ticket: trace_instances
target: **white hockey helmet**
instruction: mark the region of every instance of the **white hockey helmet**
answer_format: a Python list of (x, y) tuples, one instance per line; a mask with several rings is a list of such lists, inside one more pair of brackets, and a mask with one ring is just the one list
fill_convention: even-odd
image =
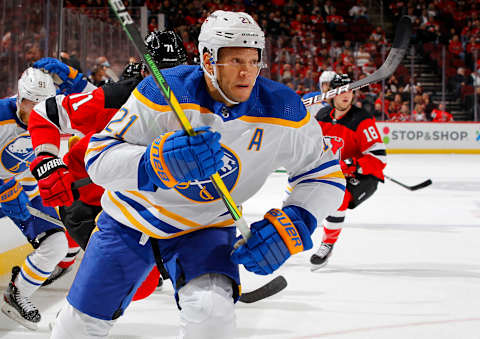
[(319, 88), (322, 89), (322, 84), (325, 83), (329, 83), (332, 81), (336, 74), (334, 71), (323, 71), (319, 78)]
[(53, 81), (52, 77), (48, 74), (39, 69), (31, 67), (25, 70), (18, 81), (17, 107), (19, 106), (23, 99), (26, 99), (37, 103), (42, 101), (49, 97), (56, 95), (56, 88)]
[[(217, 81), (217, 73), (216, 66), (219, 50), (224, 47), (239, 47), (258, 48), (260, 57), (260, 68), (264, 67), (263, 58), (265, 43), (265, 38), (264, 33), (260, 27), (249, 14), (242, 12), (236, 12), (217, 10), (208, 16), (202, 25), (198, 40), (199, 40), (198, 48), (200, 55), (200, 63), (205, 73), (211, 80), (213, 85), (219, 92), (224, 99), (231, 104), (238, 104), (238, 102), (232, 100), (226, 96), (220, 88)], [(208, 52), (211, 56), (211, 62), (213, 66), (214, 74), (210, 74), (205, 68), (203, 61), (203, 52)]]

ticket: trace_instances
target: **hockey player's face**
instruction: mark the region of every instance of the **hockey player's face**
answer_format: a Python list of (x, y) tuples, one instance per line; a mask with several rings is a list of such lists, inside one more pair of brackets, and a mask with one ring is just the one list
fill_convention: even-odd
[(20, 102), (19, 116), (20, 120), (25, 124), (28, 125), (28, 122), (30, 114), (33, 108), (36, 104), (36, 102), (28, 100), (29, 99), (23, 99), (21, 103)]
[(249, 48), (229, 47), (227, 48), (222, 48), (220, 51), (217, 64), (217, 80), (220, 87), (227, 96), (235, 101), (242, 102), (247, 101), (249, 98), (259, 71), (259, 54), (256, 48)]
[(342, 93), (334, 98), (334, 105), (337, 110), (342, 111), (346, 110), (352, 105), (353, 97), (353, 91), (350, 91)]

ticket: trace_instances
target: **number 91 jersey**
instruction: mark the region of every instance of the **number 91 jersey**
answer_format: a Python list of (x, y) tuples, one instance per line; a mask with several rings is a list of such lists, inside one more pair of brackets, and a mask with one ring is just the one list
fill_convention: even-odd
[(333, 119), (334, 109), (322, 109), (316, 117), (320, 125), (325, 136), (336, 136), (342, 138), (344, 142), (344, 146), (341, 150), (341, 159), (355, 158), (362, 169), (362, 174), (367, 175), (372, 175), (384, 181), (383, 170), (386, 165), (386, 150), (380, 134), (376, 126), (374, 117), (370, 115), (365, 111), (353, 105), (350, 110), (342, 117), (338, 120)]

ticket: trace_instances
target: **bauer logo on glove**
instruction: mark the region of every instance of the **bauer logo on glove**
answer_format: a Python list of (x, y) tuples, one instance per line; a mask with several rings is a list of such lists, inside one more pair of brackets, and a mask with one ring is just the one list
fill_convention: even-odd
[[(11, 186), (0, 194), (0, 202), (5, 202), (10, 201), (17, 198), (20, 193), (21, 193), (23, 189), (21, 185), (17, 182), (16, 183), (7, 186)], [(9, 181), (7, 179), (7, 181), (5, 183)]]
[(272, 209), (265, 214), (265, 218), (272, 223), (285, 243), (291, 254), (295, 254), (303, 251), (303, 244), (301, 239), (295, 227), (290, 219), (282, 210), (276, 209)]

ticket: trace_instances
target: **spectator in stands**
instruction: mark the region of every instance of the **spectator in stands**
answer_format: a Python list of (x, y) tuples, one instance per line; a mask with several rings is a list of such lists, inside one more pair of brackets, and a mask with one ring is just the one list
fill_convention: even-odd
[(432, 111), (435, 107), (435, 104), (431, 101), (430, 96), (428, 93), (423, 93), (422, 96), (422, 101), (425, 107), (425, 113), (428, 121), (430, 121), (432, 120), (432, 116), (431, 115)]
[(450, 41), (449, 40), (449, 44), (448, 48), (449, 52), (453, 54), (454, 56), (459, 58), (463, 60), (465, 57), (463, 50), (463, 47), (458, 35), (454, 35)]
[(399, 91), (400, 83), (396, 76), (394, 75), (393, 75), (387, 80), (386, 85), (386, 87), (392, 91), (392, 93), (398, 93)]
[(354, 54), (355, 59), (355, 63), (357, 67), (361, 68), (367, 63), (370, 61), (371, 57), (370, 53), (368, 53), (363, 45), (360, 45), (358, 49)]
[(449, 80), (449, 86), (454, 92), (457, 97), (460, 97), (461, 93), (461, 88), (466, 84), (467, 80), (466, 76), (465, 75), (465, 69), (462, 67), (458, 67), (456, 75)]
[(376, 120), (383, 120), (383, 118), (384, 116), (388, 118), (388, 116), (386, 113), (385, 116), (383, 110), (382, 112), (382, 107), (381, 102), (376, 101), (374, 106), (374, 110), (372, 113)]
[[(345, 27), (345, 22), (343, 17), (341, 15), (337, 14), (336, 8), (334, 6), (331, 11), (331, 14), (326, 17), (326, 21), (328, 30), (338, 39), (342, 38), (344, 36), (340, 33), (344, 25)], [(339, 27), (342, 26), (342, 28)]]
[(401, 107), (400, 111), (396, 113), (391, 114), (390, 117), (390, 121), (402, 122), (409, 121), (410, 115), (409, 107), (408, 102), (404, 102)]
[(25, 54), (25, 61), (27, 64), (32, 63), (38, 60), (42, 57), (42, 53), (38, 44), (36, 43), (32, 44), (27, 44), (27, 50)]
[(350, 17), (352, 17), (355, 22), (360, 18), (363, 18), (368, 19), (367, 13), (367, 9), (364, 4), (362, 0), (358, 0), (357, 3), (352, 6), (348, 12)]
[(403, 103), (402, 97), (401, 94), (397, 93), (394, 95), (394, 99), (391, 104), (393, 104), (393, 106), (391, 106), (390, 112), (399, 112)]
[(420, 103), (416, 104), (412, 115), (413, 115), (412, 119), (416, 122), (422, 122), (427, 121), (427, 118), (425, 112), (425, 106), (423, 103)]
[(151, 16), (150, 18), (149, 16), (148, 26), (148, 30), (149, 32), (153, 32), (158, 30), (158, 21), (156, 16)]
[[(388, 109), (390, 104), (390, 100), (388, 100), (385, 96), (385, 98), (383, 101), (383, 112), (388, 116), (390, 112), (389, 111)], [(375, 104), (375, 108), (377, 104), (380, 104), (380, 110), (382, 110), (382, 95), (384, 94), (380, 94), (380, 96), (376, 99)]]
[(60, 53), (60, 60), (66, 64), (76, 69), (81, 73), (83, 73), (80, 63), (80, 62), (77, 58), (75, 53), (68, 53), (65, 51), (64, 51)]
[(110, 63), (106, 57), (107, 56), (101, 56), (96, 59), (96, 66), (103, 67), (104, 69), (104, 77), (107, 79), (115, 82), (119, 80), (118, 76), (116, 74), (111, 68), (111, 67)]
[(472, 72), (469, 77), (468, 81), (468, 85), (469, 84), (475, 87), (480, 87), (480, 68), (478, 68), (476, 72)]
[(440, 103), (437, 108), (433, 109), (431, 114), (433, 123), (434, 122), (452, 122), (453, 120), (453, 116), (449, 112), (445, 111), (445, 105), (444, 103)]
[(96, 65), (92, 70), (89, 76), (88, 75), (88, 80), (93, 84), (98, 87), (102, 86), (106, 83), (105, 68), (104, 66), (100, 65)]

